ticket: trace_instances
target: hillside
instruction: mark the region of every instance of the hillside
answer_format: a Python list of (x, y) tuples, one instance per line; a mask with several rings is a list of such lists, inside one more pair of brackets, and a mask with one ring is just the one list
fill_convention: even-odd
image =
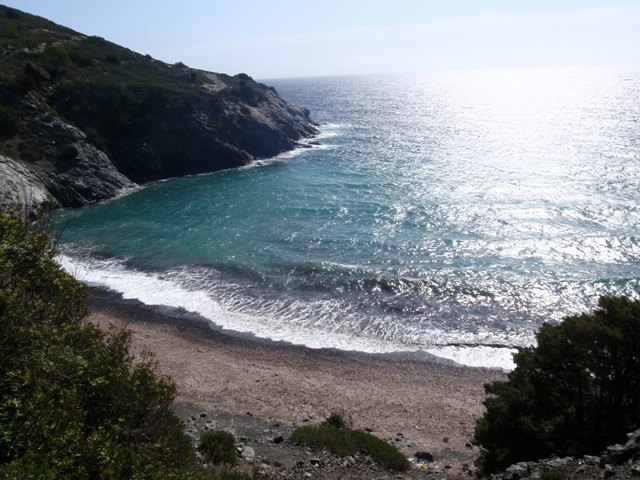
[(268, 157), (296, 147), (297, 141), (317, 133), (308, 111), (281, 98), (274, 89), (256, 82), (244, 73), (233, 76), (193, 69), (179, 63), (172, 65), (126, 49), (99, 37), (85, 35), (38, 17), (0, 5), (0, 205), (15, 202), (36, 204), (46, 200), (54, 206), (79, 206), (113, 197), (123, 190), (150, 181), (183, 175), (209, 172), (245, 165), (257, 157)]

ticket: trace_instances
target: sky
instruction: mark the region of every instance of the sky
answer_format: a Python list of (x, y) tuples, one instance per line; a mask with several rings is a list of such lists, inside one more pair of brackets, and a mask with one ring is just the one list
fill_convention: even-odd
[(640, 0), (619, 2), (602, 0), (316, 0), (113, 0), (107, 1), (67, 0), (0, 0), (6, 5), (44, 17), (88, 35), (97, 35), (138, 52), (171, 63), (180, 61), (192, 67), (232, 74), (244, 72), (258, 79), (380, 73), (420, 73), (434, 70), (582, 65), (640, 65)]

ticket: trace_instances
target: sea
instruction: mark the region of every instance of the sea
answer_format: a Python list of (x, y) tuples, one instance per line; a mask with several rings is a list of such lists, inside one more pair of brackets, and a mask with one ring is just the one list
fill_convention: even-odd
[(535, 344), (535, 331), (545, 322), (557, 323), (567, 316), (593, 310), (600, 295), (640, 296), (640, 69), (629, 67), (570, 67), (564, 68), (457, 71), (411, 75), (377, 75), (264, 80), (284, 97), (309, 109), (321, 132), (302, 147), (274, 158), (263, 158), (243, 168), (152, 183), (113, 200), (82, 208), (57, 211), (51, 227), (61, 245), (60, 264), (77, 278), (154, 307), (170, 307), (209, 319), (215, 328), (303, 346), (375, 353), (410, 352), (430, 354), (466, 365), (511, 369), (515, 349)]

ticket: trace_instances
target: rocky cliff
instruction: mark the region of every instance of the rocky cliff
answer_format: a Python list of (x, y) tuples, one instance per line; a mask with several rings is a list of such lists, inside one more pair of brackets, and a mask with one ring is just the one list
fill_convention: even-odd
[(46, 20), (0, 5), (0, 204), (18, 203), (22, 205), (48, 203), (54, 206), (78, 206), (110, 198), (138, 184), (169, 177), (208, 172), (245, 165), (258, 157), (269, 157), (296, 147), (299, 141), (318, 133), (308, 111), (283, 99), (274, 89), (256, 82), (244, 73), (232, 76), (189, 68), (181, 63), (170, 65), (111, 43), (101, 38), (84, 35)]

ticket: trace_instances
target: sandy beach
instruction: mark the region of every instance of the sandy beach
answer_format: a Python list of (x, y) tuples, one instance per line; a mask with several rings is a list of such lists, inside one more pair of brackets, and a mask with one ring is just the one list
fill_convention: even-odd
[(243, 337), (212, 330), (204, 320), (193, 319), (175, 312), (162, 312), (97, 291), (92, 291), (90, 320), (105, 328), (111, 326), (128, 328), (132, 334), (132, 350), (137, 356), (152, 352), (157, 362), (158, 373), (173, 378), (177, 388), (176, 404), (204, 410), (254, 417), (291, 426), (321, 421), (332, 412), (340, 413), (358, 428), (370, 428), (374, 434), (395, 444), (409, 457), (420, 451), (431, 452), (440, 466), (449, 465), (452, 473), (460, 471), (464, 464), (472, 464), (479, 451), (470, 444), (476, 419), (483, 413), (484, 383), (505, 377), (505, 373), (497, 370), (464, 367), (428, 358), (395, 357), (328, 350), (318, 350)]

